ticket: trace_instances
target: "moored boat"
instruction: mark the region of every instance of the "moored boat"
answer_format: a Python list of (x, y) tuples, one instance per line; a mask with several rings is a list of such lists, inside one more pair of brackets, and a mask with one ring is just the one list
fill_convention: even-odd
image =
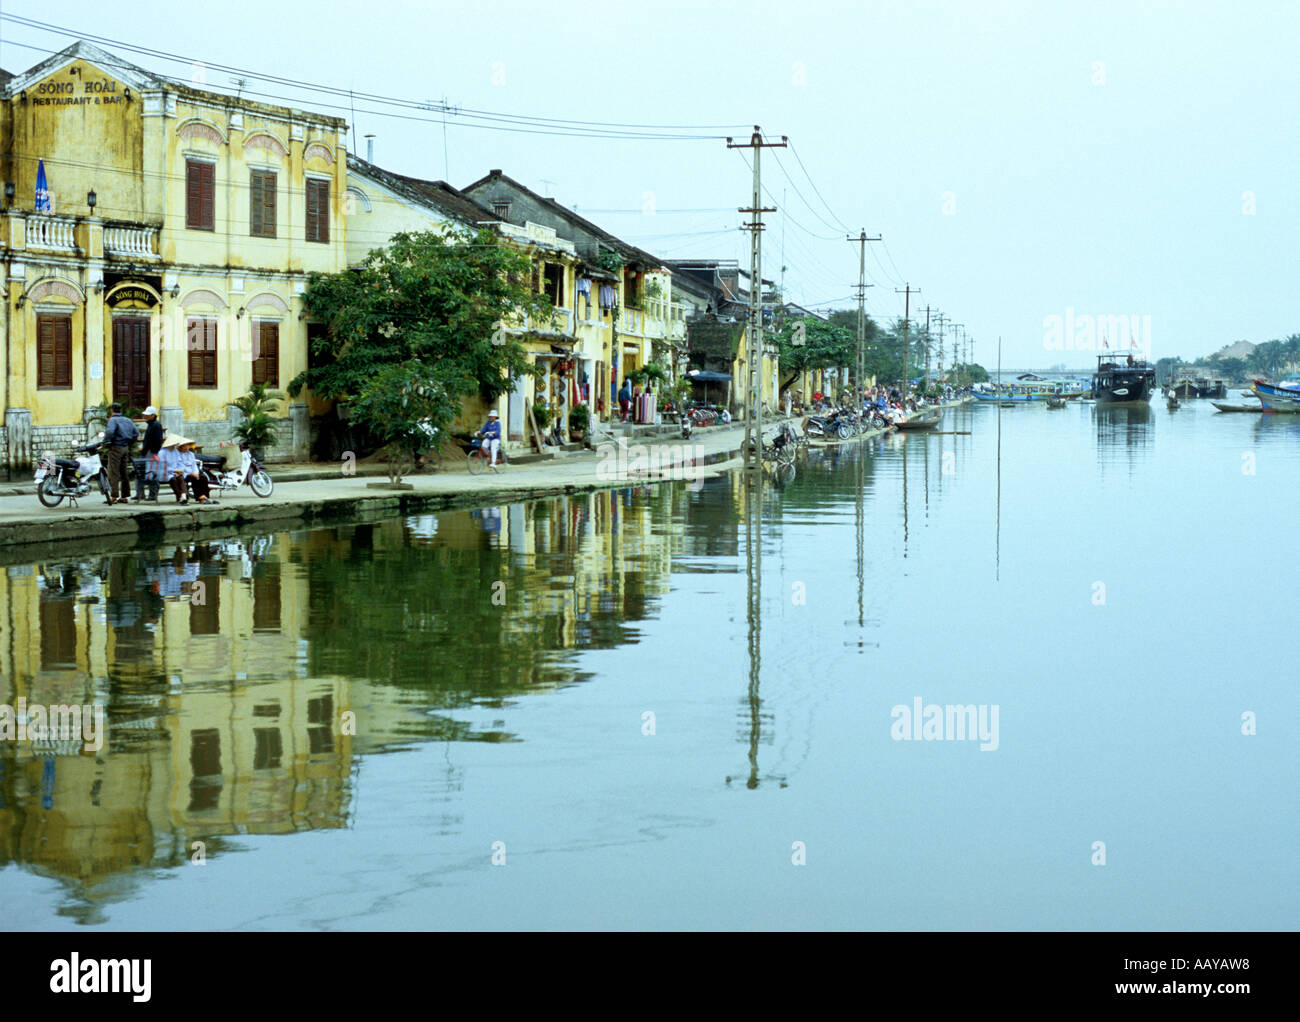
[(1288, 379), (1279, 384), (1274, 384), (1261, 379), (1253, 380), (1253, 393), (1259, 398), (1263, 411), (1293, 413), (1300, 412), (1300, 380), (1294, 381)]
[(942, 418), (942, 409), (924, 409), (913, 413), (907, 418), (896, 423), (896, 428), (900, 430), (925, 430), (935, 428)]
[(1148, 403), (1155, 380), (1155, 369), (1144, 360), (1126, 356), (1122, 362), (1117, 355), (1100, 355), (1098, 359), (1098, 367), (1093, 376), (1093, 391), (1098, 403), (1119, 404)]

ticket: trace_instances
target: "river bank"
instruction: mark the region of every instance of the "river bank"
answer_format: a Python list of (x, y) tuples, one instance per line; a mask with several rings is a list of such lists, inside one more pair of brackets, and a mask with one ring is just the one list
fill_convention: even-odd
[[(742, 465), (743, 423), (696, 430), (690, 441), (664, 436), (597, 445), (597, 450), (562, 451), (551, 457), (513, 464), (498, 472), (470, 476), (464, 464), (447, 463), (438, 473), (405, 476), (402, 489), (390, 487), (382, 462), (343, 467), (320, 463), (271, 466), (276, 486), (271, 498), (257, 498), (246, 488), (218, 496), (216, 505), (176, 504), (166, 489), (156, 502), (108, 506), (95, 493), (82, 500), (74, 511), (66, 503), (50, 510), (37, 503), (32, 483), (0, 485), (0, 564), (25, 559), (36, 549), (44, 555), (82, 550), (124, 550), (168, 537), (217, 536), (260, 527), (288, 528), (346, 520), (367, 514), (398, 515), (520, 501), (671, 479), (693, 479), (732, 470)], [(839, 443), (850, 444), (881, 435), (885, 431), (873, 430)], [(959, 401), (937, 407), (956, 407)]]

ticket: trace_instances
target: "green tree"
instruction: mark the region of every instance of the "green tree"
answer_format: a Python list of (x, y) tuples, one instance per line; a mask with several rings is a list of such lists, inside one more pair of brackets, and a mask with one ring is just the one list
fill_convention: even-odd
[(780, 350), (780, 365), (782, 372), (782, 390), (786, 387), (802, 372), (854, 364), (855, 336), (833, 322), (815, 317), (788, 318), (781, 325), (777, 333)]
[(307, 313), (328, 328), (312, 345), (313, 365), (291, 380), (287, 390), (295, 397), (305, 385), (324, 399), (353, 398), (367, 390), (383, 368), (415, 361), (438, 367), (442, 385), (464, 387), (456, 399), (477, 391), (489, 402), (511, 388), (511, 377), (537, 374), (520, 342), (504, 332), (504, 325), (529, 316), (532, 323), (554, 325), (554, 311), (549, 299), (532, 288), (532, 267), (528, 255), (503, 243), (490, 229), (398, 234), (386, 248), (371, 251), (360, 265), (334, 274), (311, 273), (304, 298)]
[(459, 411), (459, 398), (473, 383), (466, 377), (458, 377), (446, 366), (411, 360), (404, 363), (386, 365), (377, 370), (353, 403), (351, 416), (381, 444), (388, 446), (390, 482), (396, 483), (413, 468), (416, 455), (437, 445)]

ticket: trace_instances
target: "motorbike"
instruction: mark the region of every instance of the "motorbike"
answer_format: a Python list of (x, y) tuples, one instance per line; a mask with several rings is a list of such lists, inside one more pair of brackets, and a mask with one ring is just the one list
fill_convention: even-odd
[(853, 435), (853, 431), (848, 422), (843, 419), (839, 410), (835, 410), (828, 415), (816, 415), (808, 417), (808, 431), (811, 436), (834, 437), (841, 439), (848, 439)]
[(101, 465), (100, 452), (104, 435), (101, 431), (97, 440), (74, 449), (75, 458), (57, 458), (47, 452), (39, 461), (35, 474), (36, 494), (42, 505), (51, 508), (59, 505), (65, 497), (69, 499), (70, 506), (75, 508), (77, 500), (86, 497), (95, 485), (107, 502), (109, 498), (107, 470)]
[[(258, 497), (269, 497), (273, 490), (273, 480), (260, 461), (254, 458), (247, 441), (240, 441), (236, 443), (241, 453), (241, 460), (238, 469), (226, 470), (224, 456), (197, 454), (201, 473), (212, 493), (236, 490), (246, 483)], [(237, 446), (235, 441), (223, 441), (219, 446)]]

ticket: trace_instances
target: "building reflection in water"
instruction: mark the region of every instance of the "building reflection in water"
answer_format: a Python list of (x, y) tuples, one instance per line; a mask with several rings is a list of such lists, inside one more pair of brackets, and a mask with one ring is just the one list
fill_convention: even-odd
[[(738, 546), (736, 502), (678, 485), (662, 484), (478, 510), (363, 522), (334, 528), (198, 543), (4, 569), (0, 579), (0, 622), (8, 640), (0, 650), (0, 705), (103, 705), (107, 740), (97, 753), (72, 743), (0, 742), (0, 868), (12, 863), (61, 880), (67, 889), (66, 915), (91, 923), (151, 870), (187, 864), (201, 841), (207, 857), (226, 853), (233, 837), (346, 827), (351, 817), (359, 758), (431, 741), (516, 741), (499, 725), (476, 729), (457, 712), (581, 682), (574, 651), (636, 642), (637, 627), (667, 590), (675, 555), (734, 553)], [(430, 796), (454, 801), (463, 780), (447, 746), (445, 778)], [(674, 528), (674, 521), (698, 515), (712, 524), (697, 530)], [(441, 822), (445, 833), (455, 833), (460, 820), (450, 805)]]

